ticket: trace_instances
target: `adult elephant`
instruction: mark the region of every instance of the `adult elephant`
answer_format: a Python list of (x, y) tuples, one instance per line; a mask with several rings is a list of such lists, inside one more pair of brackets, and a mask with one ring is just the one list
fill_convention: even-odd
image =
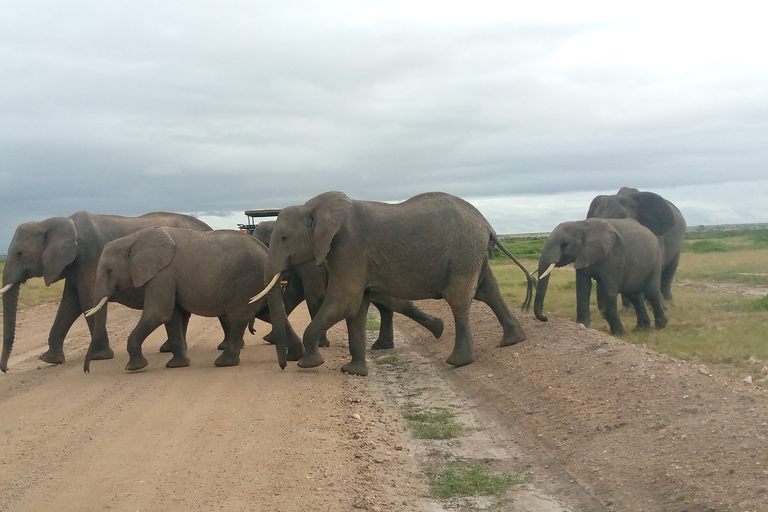
[[(53, 364), (64, 363), (63, 343), (67, 333), (78, 316), (93, 305), (93, 288), (99, 257), (106, 243), (144, 228), (164, 225), (201, 230), (211, 230), (210, 226), (192, 216), (163, 212), (155, 212), (136, 217), (93, 214), (82, 210), (68, 217), (54, 217), (41, 221), (29, 222), (19, 225), (10, 244), (2, 280), (4, 324), (3, 348), (0, 369), (5, 373), (14, 341), (19, 287), (31, 277), (43, 277), (47, 287), (64, 278), (64, 289), (57, 314), (49, 334), (47, 351), (40, 356), (41, 360)], [(108, 359), (115, 356), (110, 347), (106, 327), (107, 312), (105, 308), (97, 315), (87, 319), (94, 351), (92, 359)], [(115, 294), (113, 300), (135, 308), (141, 302), (134, 291)]]
[[(313, 260), (300, 264), (288, 271), (286, 291), (282, 294), (287, 314), (291, 313), (293, 309), (305, 300), (311, 317), (314, 318), (319, 310), (326, 295), (328, 282), (328, 272), (324, 266), (318, 266)], [(412, 301), (371, 293), (371, 303), (379, 310), (381, 319), (378, 339), (372, 344), (372, 349), (390, 349), (394, 347), (393, 312), (397, 312), (412, 319), (429, 330), (436, 338), (440, 338), (443, 332), (444, 324), (442, 319), (428, 314), (419, 309)], [(253, 236), (257, 238), (268, 247), (276, 221), (261, 221), (254, 229)], [(319, 341), (319, 347), (330, 345), (324, 332)]]
[[(443, 298), (449, 303), (455, 319), (456, 337), (454, 348), (446, 362), (455, 366), (467, 365), (474, 360), (474, 344), (469, 319), (469, 310), (473, 299), (481, 300), (490, 306), (503, 328), (502, 347), (525, 340), (523, 328), (504, 301), (488, 263), (488, 242), (493, 240), (513, 258), (501, 245), (490, 225), (475, 207), (460, 198), (437, 192), (422, 194), (398, 204), (353, 200), (341, 192), (333, 191), (318, 195), (303, 205), (285, 208), (279, 214), (270, 242), (265, 281), (274, 276), (266, 288), (256, 299), (269, 291), (269, 310), (276, 315), (282, 306), (279, 289), (274, 286), (282, 272), (309, 261), (325, 265), (328, 272), (327, 294), (318, 312), (303, 333), (304, 354), (298, 363), (300, 367), (316, 367), (324, 362), (318, 348), (318, 340), (328, 328), (341, 320), (346, 319), (351, 360), (341, 368), (343, 372), (367, 376), (368, 370), (365, 358), (365, 320), (372, 292), (405, 299)], [(284, 368), (286, 364), (286, 337), (277, 331), (283, 323), (275, 322), (279, 365)], [(535, 280), (526, 271), (529, 281), (527, 304)]]
[(671, 285), (680, 260), (686, 228), (686, 223), (682, 214), (676, 206), (653, 192), (642, 192), (634, 188), (623, 187), (615, 195), (600, 195), (594, 198), (588, 210), (587, 218), (601, 218), (608, 219), (631, 218), (636, 220), (655, 234), (662, 252), (661, 292), (665, 300), (672, 301)]
[(611, 334), (624, 334), (624, 328), (619, 317), (617, 305), (617, 295), (622, 292), (631, 302), (637, 315), (637, 330), (650, 328), (650, 319), (646, 310), (644, 298), (649, 301), (653, 309), (656, 328), (664, 328), (667, 322), (660, 291), (661, 251), (656, 236), (648, 229), (633, 219), (591, 219), (560, 223), (548, 236), (538, 264), (539, 279), (534, 305), (535, 316), (542, 321), (548, 321), (542, 311), (552, 269), (574, 263), (576, 271), (577, 322), (590, 326), (590, 298), (593, 278), (597, 283), (597, 300), (610, 326)]
[[(216, 366), (233, 366), (239, 364), (244, 331), (254, 317), (270, 322), (265, 298), (250, 304), (249, 299), (263, 287), (264, 266), (267, 258), (267, 248), (258, 240), (244, 233), (232, 230), (200, 231), (176, 228), (155, 227), (141, 230), (106, 244), (99, 260), (93, 294), (97, 306), (87, 312), (86, 317), (94, 314), (114, 295), (125, 290), (134, 290), (143, 296), (141, 318), (128, 337), (127, 347), (130, 358), (125, 370), (138, 370), (149, 364), (142, 352), (142, 345), (147, 336), (164, 323), (168, 325), (169, 343), (173, 356), (166, 367), (189, 366), (183, 334), (183, 319), (190, 314), (219, 318), (225, 333), (223, 352), (215, 361)], [(299, 351), (294, 359), (300, 356), (301, 342), (288, 325), (283, 326), (290, 334), (291, 347)], [(88, 371), (94, 345), (93, 341), (85, 358), (84, 371)]]

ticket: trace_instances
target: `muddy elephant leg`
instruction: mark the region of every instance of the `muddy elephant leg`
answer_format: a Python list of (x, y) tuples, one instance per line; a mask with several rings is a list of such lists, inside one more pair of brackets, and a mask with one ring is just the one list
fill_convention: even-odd
[(189, 366), (190, 361), (186, 354), (185, 327), (191, 314), (175, 305), (173, 314), (170, 321), (165, 325), (168, 338), (167, 342), (173, 355), (172, 359), (166, 363), (166, 367), (171, 368), (176, 368)]
[(576, 288), (577, 310), (577, 322), (589, 327), (590, 323), (590, 303), (592, 284), (592, 278), (587, 273), (576, 271)]
[(46, 352), (39, 356), (39, 359), (51, 364), (60, 364), (65, 362), (65, 358), (63, 350), (63, 343), (67, 333), (73, 324), (82, 313), (82, 309), (75, 289), (70, 283), (70, 279), (66, 279), (63, 294), (54, 322), (49, 332), (48, 343), (49, 348)]
[(348, 332), (349, 344), (349, 349), (352, 360), (341, 368), (342, 372), (363, 376), (367, 376), (368, 370), (366, 359), (366, 323), (369, 301), (364, 298), (357, 313), (346, 320)]
[(244, 344), (243, 336), (249, 320), (242, 320), (234, 321), (225, 317), (219, 317), (221, 322), (225, 329), (225, 346), (221, 355), (216, 359), (214, 364), (219, 367), (236, 366), (240, 364), (240, 351)]
[(630, 294), (622, 294), (629, 299), (634, 309), (637, 319), (635, 330), (646, 330), (650, 328), (650, 321), (645, 304), (644, 295), (642, 292), (637, 292)]
[(499, 344), (500, 347), (508, 346), (519, 342), (527, 338), (521, 323), (513, 314), (503, 298), (494, 275), (489, 267), (485, 267), (481, 276), (475, 295), (475, 299), (485, 302), (492, 310), (503, 328), (503, 337)]
[(393, 311), (387, 307), (379, 304), (374, 303), (380, 314), (380, 328), (378, 337), (371, 347), (372, 350), (389, 349), (395, 348), (394, 347)]

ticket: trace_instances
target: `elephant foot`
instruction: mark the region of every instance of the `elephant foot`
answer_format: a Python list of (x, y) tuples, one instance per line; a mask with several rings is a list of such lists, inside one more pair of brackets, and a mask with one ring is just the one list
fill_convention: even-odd
[(105, 360), (114, 358), (114, 352), (112, 348), (108, 346), (95, 350), (92, 355), (91, 360)]
[(171, 347), (170, 340), (166, 340), (161, 346), (159, 350), (162, 353), (171, 353), (172, 351)]
[(125, 370), (130, 371), (134, 371), (142, 369), (148, 365), (148, 360), (143, 356), (131, 357), (128, 363), (125, 367)]
[(642, 324), (638, 323), (634, 328), (633, 331), (639, 332), (640, 331), (646, 331), (650, 330), (650, 323), (644, 324), (646, 323)]
[(220, 343), (217, 347), (217, 349), (221, 351), (225, 350), (226, 346), (226, 340), (221, 342)]
[(275, 344), (273, 337), (273, 331), (271, 331), (271, 332), (264, 336), (263, 339), (266, 342), (270, 344)]
[(428, 328), (435, 338), (438, 339), (442, 336), (444, 328), (444, 321), (440, 318), (434, 318), (431, 324)]
[(521, 329), (520, 331), (503, 337), (499, 344), (499, 347), (504, 347), (516, 344), (526, 339), (525, 333)]
[(214, 362), (215, 366), (220, 367), (236, 366), (239, 365), (240, 361), (239, 355), (234, 355), (228, 354), (224, 351)]
[(472, 350), (466, 349), (463, 350), (459, 349), (455, 349), (446, 361), (447, 363), (457, 367), (466, 365), (472, 363), (474, 360), (474, 354)]
[(186, 367), (190, 365), (190, 359), (185, 355), (181, 356), (175, 356), (165, 364), (167, 368), (177, 368)]
[(368, 376), (368, 368), (366, 363), (363, 359), (363, 361), (352, 361), (342, 366), (341, 371), (345, 373), (362, 376)]
[(48, 348), (50, 349), (39, 356), (39, 359), (47, 363), (52, 364), (61, 364), (65, 362), (65, 357), (62, 349), (57, 350)]
[(372, 350), (383, 350), (390, 349), (394, 348), (394, 339), (384, 339), (380, 336), (374, 343), (371, 347)]
[(289, 345), (287, 351), (287, 361), (298, 361), (302, 358), (304, 354), (304, 350), (303, 346), (300, 342), (299, 344)]
[(319, 347), (330, 347), (330, 341), (328, 340), (326, 335), (323, 335), (320, 339), (318, 343)]
[(312, 353), (306, 353), (300, 358), (298, 362), (298, 366), (304, 368), (311, 368), (319, 366), (323, 364), (325, 359), (316, 351)]
[(662, 317), (660, 318), (656, 318), (655, 321), (655, 327), (658, 329), (662, 329), (667, 326), (668, 321), (667, 317)]

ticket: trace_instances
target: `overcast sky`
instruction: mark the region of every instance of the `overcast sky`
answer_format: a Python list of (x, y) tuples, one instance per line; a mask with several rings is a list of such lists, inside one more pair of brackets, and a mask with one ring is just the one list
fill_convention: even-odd
[(768, 38), (763, 7), (759, 2), (619, 2), (399, 1), (185, 0), (143, 1), (0, 0), (0, 254), (5, 252), (16, 226), (21, 222), (71, 214), (78, 210), (129, 215), (162, 210), (197, 214), (216, 228), (236, 228), (246, 210), (300, 204), (324, 190), (342, 190), (355, 199), (400, 201), (421, 192), (439, 190), (461, 196), (477, 205), (499, 233), (548, 231), (562, 221), (584, 218), (592, 197), (628, 186), (659, 193), (680, 207), (690, 225), (768, 221)]

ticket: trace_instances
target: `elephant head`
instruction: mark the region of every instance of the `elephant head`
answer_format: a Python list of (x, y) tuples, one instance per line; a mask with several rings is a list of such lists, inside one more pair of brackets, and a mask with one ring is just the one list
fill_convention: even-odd
[(331, 249), (333, 239), (342, 231), (352, 206), (352, 200), (342, 192), (333, 191), (318, 195), (303, 205), (287, 207), (281, 210), (276, 220), (269, 242), (269, 251), (265, 268), (265, 278), (266, 288), (250, 301), (254, 302), (267, 294), (271, 315), (277, 315), (272, 321), (276, 339), (275, 343), (280, 365), (283, 369), (287, 363), (287, 340), (284, 323), (278, 318), (286, 314), (279, 287), (275, 286), (283, 272), (300, 264), (314, 260), (317, 265), (322, 265)]
[(269, 247), (270, 241), (271, 236), (275, 226), (276, 221), (270, 221), (263, 221), (256, 225), (252, 235), (260, 241), (266, 246)]
[(161, 227), (153, 227), (144, 229), (110, 242), (105, 245), (98, 263), (94, 293), (94, 301), (101, 299), (96, 306), (87, 312), (85, 316), (91, 316), (102, 307), (113, 294), (124, 289), (139, 288), (147, 283), (161, 270), (169, 265), (175, 255), (176, 249), (175, 243), (171, 236)]
[(7, 372), (7, 364), (14, 342), (16, 317), (20, 285), (33, 277), (43, 277), (47, 287), (61, 279), (65, 268), (74, 261), (78, 254), (77, 233), (74, 222), (68, 217), (55, 217), (38, 222), (30, 222), (22, 224), (18, 227), (10, 244), (2, 280), (3, 286), (0, 291), (3, 296), (4, 332), (2, 357), (0, 359), (0, 370)]
[(632, 218), (649, 229), (657, 236), (663, 235), (675, 226), (675, 217), (672, 208), (667, 200), (652, 192), (641, 192), (634, 188), (622, 187), (616, 195), (600, 195), (594, 198), (588, 210), (587, 218)]
[(560, 267), (573, 263), (576, 269), (582, 269), (604, 260), (608, 256), (618, 237), (616, 230), (607, 222), (597, 219), (590, 219), (581, 221), (564, 222), (557, 226), (548, 237), (539, 259), (538, 270), (539, 277), (534, 305), (534, 311), (536, 318), (542, 321), (547, 321), (547, 317), (543, 313), (543, 305), (548, 285), (549, 275), (553, 268)]

